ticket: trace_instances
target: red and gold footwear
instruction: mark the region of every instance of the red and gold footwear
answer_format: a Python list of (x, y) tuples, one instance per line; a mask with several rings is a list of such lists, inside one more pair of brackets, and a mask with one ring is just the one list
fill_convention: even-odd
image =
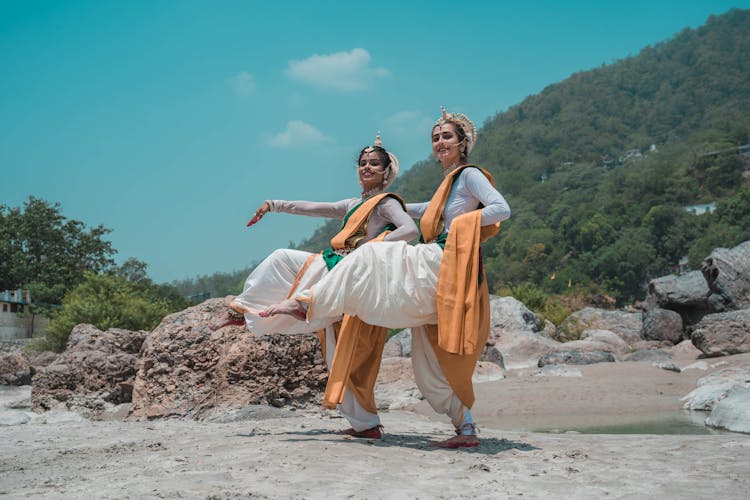
[(342, 431), (337, 432), (337, 434), (346, 435), (358, 438), (371, 439), (381, 439), (383, 434), (382, 430), (383, 426), (379, 425), (362, 431), (357, 431), (352, 428), (346, 429)]

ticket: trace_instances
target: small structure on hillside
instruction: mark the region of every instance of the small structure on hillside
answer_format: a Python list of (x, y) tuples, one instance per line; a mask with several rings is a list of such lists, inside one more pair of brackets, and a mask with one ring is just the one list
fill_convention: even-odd
[(31, 300), (31, 296), (30, 291), (18, 289), (19, 290), (7, 290), (0, 292), (0, 340), (18, 340), (31, 338), (34, 334), (43, 330), (48, 326), (49, 320), (45, 317), (33, 314), (30, 310)]
[(704, 204), (700, 204), (688, 206), (683, 207), (684, 210), (695, 215), (701, 215), (707, 213), (713, 213), (716, 209), (716, 203), (714, 202)]

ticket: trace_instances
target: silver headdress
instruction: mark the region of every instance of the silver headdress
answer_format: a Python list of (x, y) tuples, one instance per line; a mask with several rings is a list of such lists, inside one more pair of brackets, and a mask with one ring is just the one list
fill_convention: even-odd
[[(386, 152), (390, 159), (390, 166), (389, 164), (390, 171), (384, 181), (382, 189), (385, 190), (391, 185), (397, 176), (399, 171), (399, 162), (396, 156), (386, 149)], [(375, 140), (373, 146), (382, 147), (382, 141), (380, 136), (380, 132), (377, 132)], [(362, 153), (369, 153), (374, 151), (374, 147), (368, 147)]]

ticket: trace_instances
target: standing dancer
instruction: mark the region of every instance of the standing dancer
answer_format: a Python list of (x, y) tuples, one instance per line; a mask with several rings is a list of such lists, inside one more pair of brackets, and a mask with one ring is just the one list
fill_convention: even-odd
[(500, 193), (494, 188), (491, 175), (482, 168), (468, 164), (468, 156), (476, 143), (476, 127), (464, 114), (448, 113), (444, 111), (432, 130), (432, 150), (442, 167), (444, 178), (430, 202), (406, 205), (410, 215), (420, 218), (423, 243), (411, 247), (404, 242), (375, 243), (362, 247), (309, 289), (266, 309), (262, 316), (291, 315), (315, 322), (318, 318), (346, 314), (359, 317), (365, 323), (391, 328), (412, 327), (412, 359), (416, 381), (423, 395), (437, 412), (449, 415), (458, 435), (433, 444), (440, 447), (453, 448), (478, 446), (477, 432), (470, 410), (475, 400), (471, 378), (476, 363), (489, 335), (489, 293), (481, 262), (480, 242), (498, 233), (500, 222), (510, 217), (510, 208)]

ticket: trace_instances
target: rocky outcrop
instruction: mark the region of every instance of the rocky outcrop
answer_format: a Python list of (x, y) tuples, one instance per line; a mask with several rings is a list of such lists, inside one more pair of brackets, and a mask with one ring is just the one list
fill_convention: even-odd
[(548, 365), (557, 365), (561, 364), (572, 365), (582, 365), (606, 362), (615, 362), (615, 359), (611, 352), (599, 351), (593, 351), (585, 352), (572, 350), (574, 351), (561, 351), (548, 354), (539, 359), (537, 366), (541, 368)]
[(719, 312), (750, 308), (750, 241), (747, 241), (731, 249), (721, 248), (715, 249), (702, 263), (701, 270), (710, 290), (708, 301), (709, 306), (712, 312)]
[(489, 343), (493, 345), (503, 356), (504, 365), (508, 368), (518, 368), (532, 366), (536, 366), (539, 358), (548, 353), (558, 350), (560, 343), (550, 338), (545, 331), (545, 322), (538, 316), (531, 311), (521, 302), (511, 297), (499, 297), (491, 296), (491, 311)]
[(690, 328), (690, 333), (693, 344), (707, 357), (711, 357), (750, 352), (750, 308), (741, 310), (707, 315), (697, 324)]
[(692, 324), (698, 321), (706, 314), (710, 312), (707, 299), (710, 293), (708, 285), (701, 271), (692, 271), (679, 276), (670, 275), (654, 279), (649, 282), (647, 296), (645, 303), (648, 310), (657, 308), (675, 311), (681, 316), (684, 324)]
[(416, 404), (423, 399), (414, 379), (411, 359), (403, 357), (392, 357), (383, 359), (375, 388), (375, 400), (379, 409), (392, 410), (404, 408)]
[(243, 327), (226, 327), (214, 332), (208, 326), (212, 320), (222, 314), (226, 307), (227, 299), (212, 299), (199, 305), (166, 317), (147, 338), (143, 346), (134, 385), (132, 418), (149, 418), (178, 416), (202, 419), (252, 404), (270, 404), (274, 406), (301, 406), (320, 396), (325, 386), (327, 374), (319, 343), (315, 335), (280, 335), (254, 337)]
[(711, 411), (718, 402), (726, 397), (736, 389), (750, 387), (750, 363), (745, 365), (727, 368), (712, 373), (698, 380), (696, 389), (695, 389), (681, 399), (681, 401), (685, 401), (684, 408), (692, 410)]
[(559, 327), (557, 336), (558, 340), (565, 341), (580, 339), (585, 330), (608, 330), (620, 336), (626, 343), (632, 344), (640, 340), (643, 323), (641, 312), (631, 312), (620, 310), (613, 311), (587, 307), (568, 316)]
[(674, 361), (669, 353), (660, 349), (642, 349), (632, 353), (623, 358), (623, 361), (647, 362), (656, 367), (679, 373), (681, 370)]
[(404, 329), (389, 338), (384, 347), (382, 358), (399, 357), (409, 357), (411, 353), (411, 329)]
[[(585, 330), (581, 335), (581, 341), (573, 341), (577, 342), (585, 341), (597, 345), (597, 349), (589, 349), (592, 350), (600, 350), (612, 352), (618, 355), (623, 355), (630, 352), (629, 344), (616, 334), (608, 330)], [(607, 347), (602, 346), (604, 343)], [(566, 345), (573, 343), (563, 344)]]
[(668, 341), (673, 344), (677, 344), (683, 340), (683, 320), (679, 313), (672, 310), (659, 308), (655, 308), (645, 312), (643, 318), (643, 326), (642, 335), (645, 340)]
[(77, 409), (94, 417), (109, 406), (130, 402), (136, 370), (136, 361), (147, 332), (118, 329), (110, 329), (104, 332), (91, 325), (82, 324), (75, 326), (69, 337), (66, 350), (52, 363), (34, 377), (32, 392), (32, 405), (35, 410), (48, 410), (62, 405), (70, 409)]
[(12, 353), (0, 354), (0, 384), (15, 385), (27, 385), (31, 384), (33, 370), (25, 356), (19, 352), (10, 352)]
[(735, 432), (750, 433), (750, 388), (738, 388), (733, 391), (715, 405), (705, 422), (705, 425)]

